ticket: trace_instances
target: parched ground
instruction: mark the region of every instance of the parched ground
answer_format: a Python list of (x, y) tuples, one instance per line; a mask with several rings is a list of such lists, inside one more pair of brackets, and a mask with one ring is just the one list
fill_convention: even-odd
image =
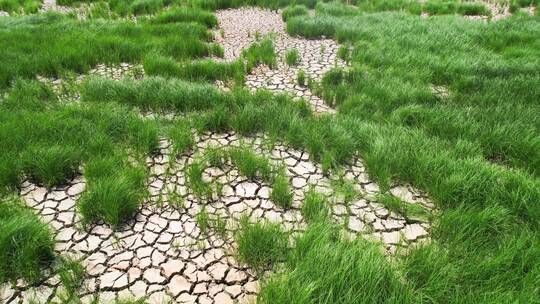
[[(324, 175), (320, 165), (312, 162), (307, 152), (293, 149), (279, 143), (268, 149), (264, 136), (243, 138), (234, 133), (208, 134), (198, 136), (195, 149), (172, 160), (170, 143), (162, 138), (159, 152), (146, 161), (151, 175), (148, 185), (150, 196), (132, 221), (115, 230), (103, 224), (82, 228), (75, 205), (86, 185), (83, 177), (75, 178), (66, 186), (49, 190), (26, 181), (22, 185), (21, 196), (56, 232), (56, 252), (70, 255), (81, 261), (87, 271), (80, 297), (84, 303), (89, 303), (97, 296), (103, 303), (119, 298), (148, 297), (148, 303), (164, 303), (171, 300), (176, 303), (244, 303), (252, 300), (257, 295), (259, 278), (257, 273), (235, 260), (233, 233), (238, 219), (245, 214), (256, 220), (264, 219), (282, 224), (285, 229), (294, 233), (301, 233), (306, 225), (299, 210), (305, 192), (312, 188), (328, 196), (332, 203), (332, 218), (342, 224), (351, 237), (364, 237), (382, 243), (382, 249), (391, 256), (400, 248), (407, 248), (421, 241), (429, 240), (430, 222), (408, 219), (387, 209), (377, 201), (378, 185), (369, 178), (360, 157), (356, 157), (343, 171), (342, 179), (353, 185), (359, 196), (349, 203), (331, 186), (340, 177)], [(337, 44), (334, 40), (308, 40), (287, 36), (279, 13), (255, 8), (222, 10), (216, 13), (224, 34), (216, 39), (224, 46), (226, 60), (235, 58), (254, 41), (256, 32), (262, 35), (272, 34), (279, 59), (277, 69), (257, 68), (247, 78), (246, 85), (252, 89), (265, 88), (275, 92), (288, 92), (309, 101), (316, 112), (333, 114), (333, 110), (305, 88), (295, 84), (296, 75), (300, 69), (318, 81), (329, 68), (346, 65), (336, 58)], [(257, 153), (269, 157), (273, 163), (284, 165), (294, 193), (292, 209), (283, 210), (270, 200), (271, 185), (259, 180), (250, 180), (240, 175), (232, 164), (207, 168), (204, 175), (205, 180), (218, 180), (224, 187), (209, 203), (194, 196), (187, 185), (184, 169), (209, 147), (235, 147), (245, 143)], [(62, 291), (57, 276), (46, 278), (37, 286), (25, 286), (22, 281), (13, 286), (7, 286), (0, 294), (0, 301), (4, 303), (20, 303), (58, 301)], [(201, 231), (195, 218), (203, 207), (212, 216), (218, 216), (226, 221), (228, 233), (225, 238), (212, 231)], [(407, 185), (396, 185), (390, 192), (409, 204), (418, 204), (429, 210), (433, 210), (433, 206), (425, 195)], [(129, 74), (133, 66), (125, 64), (115, 68), (99, 66), (91, 72), (117, 79)], [(298, 66), (289, 67), (282, 62), (286, 51), (296, 47), (302, 60)], [(171, 193), (180, 199), (172, 203)]]
[[(297, 74), (301, 69), (314, 80), (320, 81), (325, 72), (334, 67), (342, 67), (346, 64), (337, 57), (338, 44), (330, 39), (311, 40), (289, 36), (285, 30), (286, 26), (278, 12), (256, 8), (244, 8), (218, 11), (216, 15), (220, 27), (223, 31), (223, 35), (216, 33), (216, 40), (223, 45), (226, 59), (232, 59), (241, 55), (242, 49), (247, 47), (254, 42), (257, 36), (272, 35), (276, 52), (278, 56), (277, 69), (271, 69), (266, 66), (257, 67), (246, 79), (246, 86), (253, 89), (262, 88), (277, 92), (287, 92), (294, 96), (303, 98), (308, 101), (317, 113), (334, 113), (334, 110), (325, 104), (322, 99), (312, 93), (306, 86), (302, 86), (297, 83)], [(298, 65), (288, 66), (284, 60), (286, 52), (295, 48), (300, 55), (300, 61)]]

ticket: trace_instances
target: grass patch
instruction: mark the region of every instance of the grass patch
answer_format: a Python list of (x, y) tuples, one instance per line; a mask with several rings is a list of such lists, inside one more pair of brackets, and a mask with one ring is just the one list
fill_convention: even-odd
[(14, 80), (19, 77), (32, 78), (37, 74), (54, 77), (58, 77), (65, 71), (72, 71), (78, 73), (86, 73), (92, 67), (99, 63), (141, 62), (147, 54), (156, 53), (178, 59), (194, 58), (207, 56), (212, 53), (212, 46), (208, 42), (211, 36), (204, 25), (193, 23), (156, 24), (143, 22), (92, 20), (78, 21), (62, 15), (51, 13), (47, 14), (0, 19), (0, 40), (4, 41), (6, 46), (0, 50), (0, 57), (5, 58), (7, 63), (0, 67), (0, 88), (4, 89)]
[(303, 203), (301, 207), (301, 213), (303, 218), (308, 224), (321, 222), (327, 220), (329, 217), (330, 212), (329, 208), (329, 204), (326, 197), (323, 194), (316, 192), (313, 188), (306, 192)]
[(30, 210), (24, 207), (22, 202), (15, 199), (10, 199), (0, 202), (0, 282), (15, 281), (19, 279), (24, 279), (29, 282), (34, 282), (43, 277), (45, 267), (49, 266), (54, 261), (54, 245), (53, 236), (48, 226), (40, 221), (36, 215)]
[(283, 261), (287, 252), (289, 239), (287, 233), (283, 230), (279, 224), (267, 222), (262, 222), (250, 223), (248, 217), (245, 216), (240, 219), (240, 226), (235, 236), (235, 240), (237, 245), (237, 254), (240, 261), (257, 270), (267, 269), (273, 266), (276, 262)]
[(87, 189), (83, 194), (77, 204), (78, 211), (83, 215), (86, 223), (97, 221), (102, 221), (111, 225), (117, 226), (133, 216), (138, 210), (140, 205), (147, 194), (145, 188), (147, 174), (145, 168), (127, 164), (122, 159), (114, 158), (109, 158), (90, 162), (85, 169), (85, 176), (87, 179)]
[(191, 129), (191, 124), (181, 120), (174, 123), (168, 131), (168, 135), (172, 141), (173, 147), (173, 153), (176, 155), (180, 154), (192, 148), (195, 143)]
[(231, 63), (224, 63), (211, 60), (202, 60), (186, 62), (182, 63), (178, 62), (172, 58), (156, 56), (148, 56), (144, 61), (144, 69), (147, 75), (154, 76), (173, 77), (191, 81), (200, 81), (213, 82), (217, 80), (228, 81), (233, 81), (238, 84), (242, 84), (244, 80), (244, 65), (241, 60), (237, 60)]
[(267, 279), (263, 281), (258, 299), (262, 303), (313, 303), (314, 299), (318, 303), (415, 303), (415, 298), (411, 288), (400, 279), (392, 265), (385, 258), (377, 245), (359, 238), (355, 242), (340, 237), (340, 229), (326, 224), (309, 225), (305, 233), (296, 238), (294, 248), (289, 252), (284, 271), (274, 274)]
[(301, 59), (299, 53), (297, 49), (290, 49), (292, 50), (288, 50), (285, 55), (285, 62), (290, 66), (298, 65), (300, 63)]
[(251, 72), (254, 67), (261, 64), (265, 64), (271, 68), (277, 67), (276, 55), (274, 49), (272, 40), (268, 37), (267, 37), (259, 41), (255, 42), (248, 48), (243, 50), (242, 56), (246, 61), (247, 72)]
[(80, 151), (72, 147), (66, 146), (57, 146), (45, 147), (38, 146), (34, 147), (28, 147), (22, 156), (22, 164), (23, 170), (33, 182), (43, 185), (50, 188), (56, 185), (61, 185), (76, 175), (79, 170), (81, 162), (81, 156)]
[(292, 204), (292, 200), (293, 196), (291, 192), (289, 182), (287, 176), (281, 175), (275, 178), (272, 184), (272, 190), (270, 194), (270, 199), (278, 206), (284, 209), (290, 208)]
[(291, 18), (298, 16), (308, 15), (308, 10), (306, 6), (302, 5), (293, 5), (285, 8), (282, 12), (282, 17), (283, 21), (286, 21)]

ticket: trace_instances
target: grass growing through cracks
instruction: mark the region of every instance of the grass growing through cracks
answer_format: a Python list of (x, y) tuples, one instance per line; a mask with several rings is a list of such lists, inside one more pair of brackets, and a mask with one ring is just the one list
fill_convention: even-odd
[(5, 201), (0, 201), (0, 283), (16, 280), (22, 278), (32, 283), (42, 277), (44, 268), (50, 265), (54, 259), (54, 243), (53, 236), (48, 226), (40, 221), (36, 215), (30, 210), (23, 206), (24, 203), (12, 198)]
[(285, 55), (285, 60), (287, 64), (287, 65), (291, 66), (298, 65), (300, 62), (300, 57), (299, 53), (297, 49), (292, 49), (288, 51), (287, 51)]
[(240, 220), (240, 226), (235, 236), (235, 240), (237, 245), (237, 254), (241, 262), (245, 263), (256, 270), (262, 270), (267, 269), (277, 262), (283, 261), (286, 255), (289, 241), (288, 234), (282, 229), (280, 224), (268, 222), (261, 222), (251, 223), (248, 216), (243, 216)]
[(146, 195), (145, 187), (147, 175), (146, 170), (142, 167), (129, 164), (125, 164), (123, 160), (114, 158), (96, 160), (89, 163), (85, 171), (85, 176), (88, 182), (87, 190), (83, 194), (77, 204), (78, 210), (84, 217), (85, 222), (102, 221), (115, 226), (130, 218), (138, 209), (143, 199)]
[(340, 234), (339, 228), (325, 222), (310, 225), (304, 233), (295, 239), (295, 246), (288, 254), (285, 264), (285, 271), (277, 273), (262, 283), (261, 290), (258, 296), (258, 303), (313, 303), (314, 299), (318, 303), (412, 303), (414, 298), (413, 290), (401, 280), (393, 267), (380, 252), (380, 248), (376, 245), (360, 238), (354, 241), (344, 239)]

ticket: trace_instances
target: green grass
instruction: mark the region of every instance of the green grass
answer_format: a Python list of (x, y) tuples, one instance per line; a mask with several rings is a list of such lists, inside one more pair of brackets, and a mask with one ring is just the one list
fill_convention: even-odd
[(410, 286), (403, 282), (393, 266), (382, 254), (379, 247), (375, 244), (359, 238), (355, 241), (347, 240), (340, 236), (340, 229), (327, 223), (321, 223), (308, 226), (306, 232), (296, 238), (294, 248), (290, 251), (285, 264), (285, 269), (263, 281), (257, 301), (261, 303), (389, 303), (418, 303)]
[(188, 184), (194, 195), (200, 198), (208, 198), (212, 196), (212, 189), (211, 184), (203, 180), (202, 174), (205, 168), (204, 164), (200, 162), (194, 162), (186, 168), (186, 175)]
[(4, 11), (10, 13), (24, 13), (28, 14), (37, 12), (41, 5), (41, 1), (33, 0), (0, 0), (0, 11)]
[(217, 19), (211, 12), (203, 10), (193, 8), (179, 7), (174, 7), (164, 11), (155, 16), (156, 17), (150, 20), (155, 23), (168, 23), (189, 22), (193, 22), (205, 25), (208, 27), (215, 27), (217, 24)]
[(287, 253), (288, 245), (289, 241), (288, 234), (282, 229), (280, 224), (268, 222), (249, 222), (249, 218), (245, 216), (240, 219), (240, 226), (235, 235), (235, 239), (237, 246), (237, 254), (240, 261), (257, 270), (262, 270), (270, 268), (276, 263), (284, 260)]
[(80, 152), (75, 148), (67, 146), (57, 146), (43, 147), (39, 146), (33, 147), (28, 147), (22, 156), (22, 170), (33, 182), (44, 185), (48, 188), (56, 185), (60, 185), (73, 177), (78, 173), (82, 158)]
[(65, 293), (59, 295), (63, 302), (77, 301), (78, 297), (77, 292), (81, 287), (83, 283), (85, 272), (85, 268), (80, 262), (68, 257), (69, 258), (64, 257), (60, 259), (60, 264), (57, 270), (58, 275), (60, 283), (63, 288), (62, 291)]
[(313, 189), (311, 189), (305, 193), (304, 200), (301, 207), (301, 213), (304, 220), (309, 224), (315, 223), (322, 222), (328, 219), (330, 212), (329, 208), (329, 204), (326, 197), (322, 194), (317, 192)]
[(119, 159), (112, 158), (110, 159), (99, 160), (89, 163), (84, 175), (87, 179), (87, 189), (80, 198), (77, 204), (78, 211), (82, 214), (86, 223), (97, 221), (101, 221), (116, 226), (120, 225), (126, 220), (131, 218), (137, 212), (142, 201), (146, 196), (145, 188), (147, 175), (144, 168), (122, 163)]
[(0, 189), (4, 191), (17, 188), (25, 175), (38, 182), (50, 187), (62, 184), (75, 174), (79, 173), (79, 166), (89, 160), (115, 154), (119, 151), (129, 149), (134, 155), (145, 155), (154, 149), (157, 143), (157, 131), (153, 122), (143, 122), (137, 115), (118, 105), (97, 103), (90, 105), (78, 106), (59, 104), (54, 96), (50, 96), (50, 88), (32, 81), (18, 81), (0, 105), (0, 140), (4, 143), (0, 148), (0, 168), (5, 168), (0, 173)]
[(272, 40), (268, 37), (267, 37), (259, 41), (255, 42), (248, 48), (243, 50), (242, 57), (245, 58), (248, 72), (251, 72), (252, 69), (258, 65), (264, 64), (272, 68), (278, 67), (277, 66), (276, 56)]
[(210, 60), (200, 60), (180, 63), (172, 58), (152, 55), (145, 58), (143, 63), (146, 74), (152, 76), (161, 76), (169, 78), (178, 78), (190, 81), (211, 82), (218, 80), (227, 81), (233, 81), (238, 84), (242, 84), (244, 80), (244, 64), (239, 60), (229, 63), (223, 63)]
[[(6, 64), (0, 67), (0, 186), (3, 198), (16, 194), (24, 177), (52, 188), (82, 172), (88, 185), (77, 206), (86, 222), (103, 221), (117, 226), (134, 216), (145, 196), (147, 174), (143, 161), (156, 148), (158, 135), (170, 138), (177, 154), (193, 146), (191, 131), (234, 131), (244, 136), (263, 133), (271, 139), (308, 152), (312, 161), (320, 163), (326, 173), (336, 173), (355, 156), (361, 156), (371, 177), (378, 183), (384, 193), (395, 182), (405, 182), (427, 192), (437, 207), (429, 244), (388, 260), (383, 257), (378, 246), (361, 240), (349, 241), (325, 220), (327, 201), (319, 194), (308, 192), (300, 210), (309, 228), (291, 245), (277, 228), (269, 229), (265, 223), (242, 225), (238, 236), (243, 242), (243, 262), (265, 269), (280, 263), (273, 275), (263, 278), (259, 301), (265, 303), (532, 303), (538, 300), (540, 200), (539, 166), (540, 162), (539, 113), (540, 62), (538, 18), (520, 15), (490, 23), (471, 21), (453, 14), (480, 14), (482, 7), (467, 3), (429, 1), (422, 5), (405, 0), (385, 1), (353, 1), (356, 7), (335, 3), (295, 2), (317, 10), (313, 18), (301, 12), (286, 19), (289, 33), (315, 39), (323, 35), (343, 42), (339, 57), (350, 63), (346, 69), (332, 69), (319, 84), (308, 78), (303, 81), (339, 111), (334, 115), (314, 115), (305, 101), (294, 102), (290, 97), (236, 87), (226, 94), (205, 83), (217, 80), (239, 82), (244, 70), (242, 63), (217, 64), (199, 58), (219, 54), (224, 50), (211, 43), (209, 30), (215, 20), (204, 10), (173, 7), (171, 11), (155, 11), (159, 18), (139, 18), (137, 23), (125, 20), (76, 20), (70, 17), (50, 14), (35, 16), (1, 18), (0, 37), (6, 46), (0, 52)], [(278, 206), (289, 208), (293, 199), (287, 176), (248, 149), (239, 149), (235, 154), (219, 148), (208, 152), (186, 169), (186, 180), (192, 191), (207, 200), (220, 186), (202, 179), (204, 168), (232, 163), (245, 175), (268, 182), (272, 187), (271, 200)], [(35, 253), (36, 244), (47, 244), (46, 227), (31, 216), (9, 211), (0, 223), (2, 254), (22, 249), (29, 252), (0, 259), (11, 263), (0, 268), (4, 281), (19, 278), (34, 280), (54, 256)], [(82, 103), (60, 102), (48, 86), (29, 80), (37, 74), (52, 76), (85, 72), (97, 63), (142, 62), (150, 78), (116, 81), (94, 78), (70, 90), (82, 93)], [(268, 37), (252, 46), (244, 55), (249, 70), (258, 64), (275, 64), (275, 53)], [(430, 215), (388, 194), (380, 194), (376, 201), (414, 221)], [(346, 202), (359, 197), (353, 185), (338, 178), (331, 186)], [(246, 1), (190, 1), (191, 6), (209, 8), (242, 6)], [(141, 119), (140, 111), (180, 114), (178, 119)], [(208, 227), (225, 236), (227, 229), (225, 221), (208, 215)], [(249, 4), (271, 7), (286, 7), (291, 1), (257, 1)], [(141, 14), (153, 14), (154, 1), (137, 3)], [(127, 2), (121, 1), (113, 12), (131, 14)], [(429, 6), (433, 14), (429, 19), (416, 16)], [(11, 236), (20, 232), (21, 242), (14, 243)], [(518, 7), (529, 5), (521, 1), (511, 4)]]
[(211, 108), (222, 102), (222, 96), (216, 88), (210, 85), (204, 84), (195, 84), (175, 79), (166, 80), (160, 77), (148, 77), (140, 81), (133, 81), (126, 79), (122, 81), (116, 81), (111, 79), (101, 78), (91, 78), (84, 84), (81, 90), (81, 99), (86, 102), (92, 102), (92, 103), (105, 101), (112, 102), (134, 106), (146, 111), (150, 110), (155, 111), (178, 111), (183, 112), (201, 110)]
[(288, 50), (285, 55), (285, 62), (290, 66), (298, 65), (300, 63), (301, 59), (299, 53), (297, 49), (290, 49), (292, 50)]
[(378, 194), (377, 197), (377, 201), (385, 206), (389, 210), (401, 215), (411, 222), (420, 222), (418, 221), (426, 222), (430, 221), (432, 217), (431, 215), (425, 208), (418, 204), (409, 203), (401, 201), (400, 199), (390, 194)]
[(308, 10), (306, 6), (302, 5), (293, 5), (285, 8), (282, 12), (282, 17), (283, 21), (287, 21), (289, 19), (297, 16), (308, 15)]
[(190, 124), (181, 120), (174, 123), (168, 131), (168, 135), (172, 141), (173, 149), (174, 154), (177, 155), (182, 153), (190, 149), (194, 146), (195, 142), (193, 136)]
[(306, 74), (304, 70), (299, 70), (297, 74), (297, 84), (301, 86), (306, 86)]
[[(370, 175), (385, 189), (394, 180), (409, 182), (427, 192), (442, 212), (437, 216), (430, 244), (402, 259), (404, 278), (423, 301), (442, 303), (500, 303), (516, 301), (534, 302), (538, 294), (533, 278), (538, 277), (538, 216), (540, 209), (535, 202), (540, 198), (538, 175), (539, 150), (538, 123), (537, 87), (539, 80), (537, 55), (540, 50), (533, 37), (539, 34), (540, 28), (535, 17), (517, 16), (494, 23), (483, 24), (466, 20), (458, 16), (448, 16), (423, 19), (396, 13), (378, 13), (346, 17), (342, 16), (319, 15), (314, 18), (299, 17), (288, 20), (288, 29), (291, 33), (314, 37), (325, 35), (354, 45), (351, 58), (352, 67), (345, 71), (332, 71), (326, 80), (322, 95), (330, 97), (339, 108), (339, 114), (333, 123), (355, 138)], [(442, 96), (431, 92), (431, 85), (446, 86), (450, 95)], [(408, 28), (407, 35), (398, 29)]]
[(270, 194), (270, 198), (272, 202), (273, 202), (278, 206), (284, 209), (290, 208), (292, 204), (292, 200), (293, 196), (291, 192), (289, 182), (287, 176), (281, 175), (275, 178), (272, 184), (272, 190)]
[(11, 198), (0, 202), (0, 282), (3, 283), (20, 279), (24, 279), (29, 282), (34, 282), (43, 277), (44, 273), (44, 268), (50, 265), (54, 259), (54, 245), (53, 236), (48, 226), (40, 221), (36, 215), (30, 210), (23, 206), (22, 202), (16, 199)]
[(261, 178), (262, 180), (269, 181), (273, 178), (273, 174), (274, 174), (272, 166), (267, 158), (260, 156), (256, 154), (250, 149), (246, 147), (240, 148), (234, 148), (229, 151), (230, 158), (237, 168), (239, 173), (251, 179), (257, 178)]
[[(78, 21), (58, 14), (48, 13), (49, 14), (0, 19), (0, 40), (4, 41), (6, 47), (0, 50), (0, 57), (5, 58), (6, 63), (0, 67), (0, 89), (6, 88), (12, 81), (19, 77), (32, 78), (37, 74), (48, 76), (59, 76), (65, 71), (71, 71), (79, 73), (85, 73), (93, 66), (100, 63), (139, 62), (148, 54), (156, 53), (177, 59), (203, 57), (212, 53), (212, 46), (207, 42), (212, 38), (204, 25), (193, 23), (157, 24), (145, 22), (134, 23), (129, 21), (94, 20)], [(30, 52), (34, 56), (27, 56)]]

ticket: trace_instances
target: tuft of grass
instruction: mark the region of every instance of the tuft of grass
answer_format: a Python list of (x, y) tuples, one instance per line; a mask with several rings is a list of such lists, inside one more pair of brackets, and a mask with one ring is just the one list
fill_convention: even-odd
[(285, 22), (289, 19), (297, 16), (301, 16), (308, 15), (308, 10), (306, 6), (302, 5), (293, 5), (286, 7), (282, 12), (282, 18)]
[(65, 294), (60, 296), (63, 302), (69, 302), (77, 299), (77, 292), (82, 285), (84, 279), (85, 271), (84, 266), (78, 261), (68, 257), (69, 258), (64, 257), (60, 259), (60, 264), (57, 270), (61, 285)]
[(272, 184), (272, 190), (270, 195), (270, 199), (277, 205), (282, 208), (286, 209), (290, 208), (292, 204), (292, 200), (293, 196), (291, 192), (289, 182), (286, 176), (282, 175), (278, 175), (274, 180)]
[(217, 19), (211, 12), (195, 8), (181, 7), (174, 7), (157, 14), (150, 22), (161, 24), (170, 23), (193, 22), (198, 23), (204, 25), (208, 27), (215, 27), (217, 24)]
[(297, 49), (291, 49), (287, 51), (285, 55), (285, 60), (287, 64), (287, 65), (291, 66), (298, 65), (300, 62), (300, 57), (299, 53)]
[(182, 120), (178, 120), (180, 121), (175, 122), (168, 131), (168, 134), (172, 141), (174, 154), (177, 155), (182, 153), (192, 148), (195, 144), (192, 133), (190, 124)]
[(377, 194), (377, 201), (384, 205), (387, 209), (395, 212), (402, 215), (409, 221), (414, 221), (412, 222), (421, 221), (428, 221), (431, 219), (431, 215), (425, 208), (418, 204), (413, 204), (401, 201), (400, 199), (388, 193), (382, 194)]
[(237, 254), (240, 261), (257, 270), (263, 270), (271, 267), (276, 263), (284, 260), (287, 253), (289, 240), (288, 235), (278, 223), (262, 222), (251, 223), (246, 215), (240, 219), (240, 226), (235, 235), (235, 239), (237, 246)]
[(93, 161), (86, 165), (85, 174), (88, 182), (87, 189), (82, 195), (77, 205), (78, 210), (83, 216), (86, 223), (97, 221), (102, 221), (113, 226), (117, 226), (129, 219), (135, 214), (147, 193), (145, 186), (146, 180), (146, 173), (143, 167), (126, 164), (121, 160), (112, 158), (103, 160)]
[(300, 210), (303, 218), (309, 224), (327, 220), (330, 213), (329, 209), (329, 205), (326, 197), (322, 194), (317, 192), (313, 189), (311, 189), (305, 193), (304, 201)]
[(229, 151), (230, 158), (236, 166), (241, 174), (251, 179), (258, 177), (268, 182), (272, 177), (272, 168), (270, 162), (265, 157), (257, 155), (250, 149), (246, 147), (242, 147), (240, 148), (234, 148)]
[(306, 86), (306, 74), (304, 70), (299, 70), (297, 74), (297, 81), (298, 85), (302, 86)]
[(199, 161), (195, 161), (186, 168), (186, 173), (187, 181), (194, 195), (200, 198), (208, 198), (212, 196), (212, 188), (210, 183), (204, 181), (202, 175), (205, 168), (203, 164)]
[(50, 188), (57, 185), (61, 185), (74, 176), (79, 171), (79, 167), (81, 163), (81, 156), (80, 151), (72, 147), (55, 145), (56, 146), (44, 147), (38, 146), (28, 147), (22, 156), (22, 167), (24, 172), (29, 176), (31, 180)]
[(15, 281), (19, 279), (24, 279), (29, 282), (34, 282), (43, 277), (45, 268), (49, 266), (54, 260), (54, 243), (53, 236), (48, 226), (40, 221), (36, 215), (30, 210), (24, 207), (22, 202), (16, 199), (10, 199), (0, 202), (0, 282)]
[(254, 67), (260, 64), (266, 64), (269, 68), (274, 68), (277, 66), (276, 55), (273, 44), (272, 40), (268, 37), (267, 37), (259, 41), (255, 42), (248, 48), (243, 50), (242, 56), (246, 61), (246, 67), (248, 72), (251, 72)]
[(211, 218), (210, 216), (204, 207), (195, 216), (196, 223), (200, 230), (203, 234), (207, 234), (208, 233), (210, 228), (211, 228)]

